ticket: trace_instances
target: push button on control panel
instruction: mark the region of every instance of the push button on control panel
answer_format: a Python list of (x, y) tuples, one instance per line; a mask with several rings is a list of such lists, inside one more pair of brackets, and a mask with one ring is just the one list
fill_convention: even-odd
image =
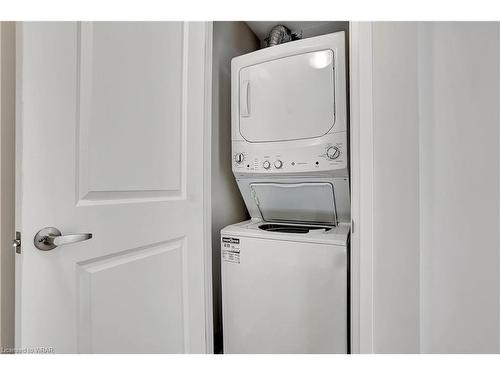
[(274, 163), (275, 168), (279, 169), (282, 168), (283, 164), (281, 160), (276, 160)]
[(271, 163), (270, 162), (266, 160), (266, 161), (263, 162), (263, 168), (267, 170), (268, 169), (271, 167)]

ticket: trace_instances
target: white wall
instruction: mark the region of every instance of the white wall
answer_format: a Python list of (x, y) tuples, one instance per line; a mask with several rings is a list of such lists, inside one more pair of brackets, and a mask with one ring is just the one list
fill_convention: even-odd
[(498, 23), (429, 23), (420, 25), (420, 124), (420, 158), (421, 294), (422, 311), (421, 351), (433, 353), (487, 353), (500, 351), (500, 145), (500, 120), (499, 116), (500, 94), (500, 32)]
[(415, 47), (417, 40), (417, 27), (415, 23), (375, 23), (372, 30), (373, 66), (373, 80), (372, 84), (373, 106), (373, 242), (373, 350), (378, 353), (413, 353), (419, 351), (419, 253), (418, 126), (417, 52)]
[(231, 138), (231, 123), (230, 102), (231, 98), (230, 69), (230, 62), (233, 57), (256, 50), (259, 46), (259, 41), (244, 22), (214, 22), (213, 37), (212, 127), (212, 254), (214, 314), (215, 352), (220, 351), (222, 343), (222, 333), (220, 263), (220, 230), (227, 225), (247, 219), (248, 214), (232, 173)]
[(372, 311), (373, 327), (372, 350), (376, 352), (487, 353), (500, 351), (500, 29), (499, 23), (469, 23), (374, 23), (372, 27), (373, 61), (364, 63), (372, 64), (373, 136), (373, 300)]
[(15, 24), (11, 22), (0, 22), (0, 75), (1, 79), (0, 100), (0, 339), (0, 348), (14, 348), (14, 251), (11, 245), (14, 235), (14, 212), (15, 146)]

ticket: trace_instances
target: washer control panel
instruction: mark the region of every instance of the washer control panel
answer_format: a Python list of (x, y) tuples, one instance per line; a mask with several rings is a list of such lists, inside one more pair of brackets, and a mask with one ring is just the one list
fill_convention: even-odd
[(323, 171), (342, 170), (347, 168), (346, 132), (339, 132), (322, 137), (321, 142), (316, 142), (312, 140), (285, 142), (279, 142), (279, 149), (277, 143), (263, 143), (233, 142), (233, 172), (238, 173), (289, 173)]

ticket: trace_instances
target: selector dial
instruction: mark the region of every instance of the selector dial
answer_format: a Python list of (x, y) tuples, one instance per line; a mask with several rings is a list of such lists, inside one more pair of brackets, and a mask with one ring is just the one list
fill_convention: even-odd
[(340, 152), (339, 148), (335, 146), (331, 146), (330, 148), (329, 146), (326, 152), (327, 157), (331, 160), (335, 160), (336, 159), (340, 156)]
[(282, 168), (283, 164), (281, 160), (279, 160), (279, 159), (275, 161), (274, 164), (275, 168), (279, 169)]
[(267, 160), (263, 162), (263, 168), (267, 170), (268, 169), (271, 167), (271, 163)]
[(234, 157), (235, 162), (238, 164), (242, 163), (244, 160), (244, 155), (241, 153), (236, 153)]

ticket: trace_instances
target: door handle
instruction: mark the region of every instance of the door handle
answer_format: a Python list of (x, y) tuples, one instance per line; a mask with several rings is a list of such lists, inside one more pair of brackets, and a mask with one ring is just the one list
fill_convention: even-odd
[(42, 229), (35, 235), (34, 240), (34, 244), (36, 248), (40, 250), (45, 251), (51, 250), (59, 246), (88, 240), (92, 238), (92, 233), (85, 233), (62, 235), (60, 231), (56, 228), (52, 227), (47, 227)]
[(240, 94), (240, 113), (241, 117), (249, 117), (250, 115), (250, 108), (249, 99), (250, 89), (250, 80), (246, 80), (242, 82)]

